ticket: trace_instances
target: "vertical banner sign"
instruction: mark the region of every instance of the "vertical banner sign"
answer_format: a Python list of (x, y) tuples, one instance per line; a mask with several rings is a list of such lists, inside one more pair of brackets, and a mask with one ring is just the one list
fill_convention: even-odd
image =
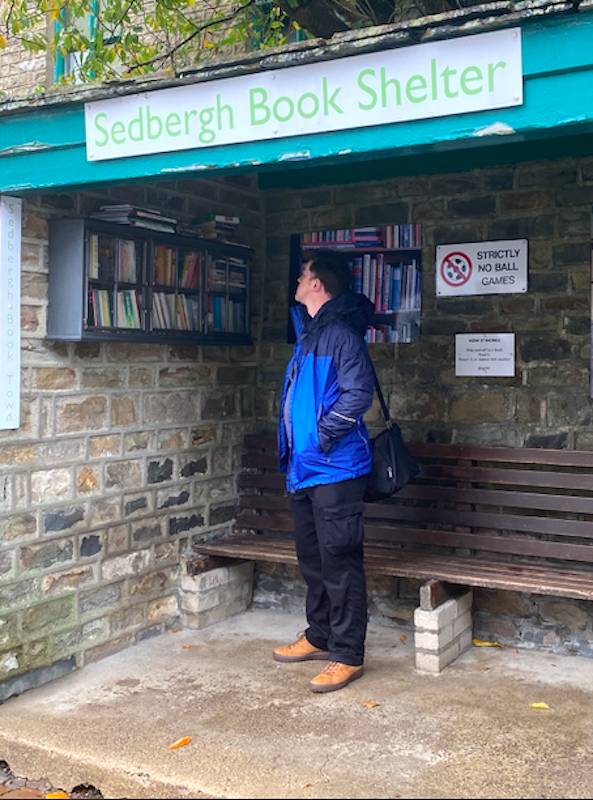
[(18, 198), (0, 195), (0, 429), (17, 429), (20, 424), (20, 261), (21, 239), (21, 211), (22, 201)]

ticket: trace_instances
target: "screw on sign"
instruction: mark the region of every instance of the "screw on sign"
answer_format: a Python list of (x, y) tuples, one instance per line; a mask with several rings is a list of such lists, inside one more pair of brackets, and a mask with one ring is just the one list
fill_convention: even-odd
[(460, 252), (451, 252), (446, 254), (442, 260), (440, 268), (441, 276), (444, 282), (450, 286), (455, 287), (463, 286), (470, 279), (473, 269), (473, 265), (471, 259), (466, 253)]

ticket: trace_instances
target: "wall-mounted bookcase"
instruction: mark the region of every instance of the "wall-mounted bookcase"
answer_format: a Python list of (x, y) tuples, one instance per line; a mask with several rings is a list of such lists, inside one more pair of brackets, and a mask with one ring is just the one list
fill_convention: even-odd
[(249, 294), (251, 250), (244, 246), (89, 219), (53, 220), (50, 227), (50, 246), (48, 338), (73, 341), (92, 340), (117, 340), (146, 342), (249, 343)]
[(416, 341), (420, 337), (422, 284), (421, 239), (421, 226), (417, 224), (400, 224), (317, 231), (291, 237), (291, 262), (290, 303), (294, 302), (294, 293), (304, 254), (321, 250), (339, 252), (349, 264), (353, 278), (353, 289), (366, 295), (375, 304), (375, 314), (366, 336), (367, 343), (389, 342), (396, 343), (408, 343)]

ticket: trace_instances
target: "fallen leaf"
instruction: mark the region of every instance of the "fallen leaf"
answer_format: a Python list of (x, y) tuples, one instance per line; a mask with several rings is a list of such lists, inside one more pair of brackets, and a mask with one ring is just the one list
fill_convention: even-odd
[(169, 749), (174, 750), (181, 748), (190, 744), (192, 740), (192, 736), (185, 736), (174, 742), (168, 745)]
[(62, 800), (66, 799), (67, 800), (70, 796), (66, 793), (60, 790), (55, 791), (51, 792), (45, 794), (45, 798), (48, 800), (52, 799), (53, 800)]
[(362, 703), (362, 706), (368, 709), (371, 709), (376, 707), (380, 705), (379, 703), (373, 700), (367, 700), (366, 702)]
[(486, 666), (482, 666), (481, 668), (480, 666), (480, 671), (489, 671), (490, 669), (490, 667)]
[(182, 649), (192, 649), (193, 647), (193, 645), (188, 643), (184, 643), (180, 645)]
[(400, 638), (400, 642), (404, 643), (407, 641), (407, 637), (405, 634), (401, 634), (399, 638)]
[(477, 647), (502, 647), (501, 643), (496, 642), (486, 641), (474, 638), (472, 640), (472, 644)]
[(530, 708), (547, 710), (549, 709), (549, 705), (547, 703), (543, 702), (535, 702), (530, 704)]

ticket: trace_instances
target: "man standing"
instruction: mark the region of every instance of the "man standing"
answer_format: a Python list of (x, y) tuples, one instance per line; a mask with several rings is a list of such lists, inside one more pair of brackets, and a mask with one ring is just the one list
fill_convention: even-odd
[(295, 296), (297, 303), (291, 310), (297, 338), (294, 354), (287, 368), (280, 407), (279, 438), (280, 469), (287, 474), (287, 488), (291, 496), (298, 562), (307, 586), (306, 609), (308, 628), (294, 643), (274, 649), (274, 659), (285, 662), (328, 660), (326, 668), (309, 683), (313, 692), (327, 692), (340, 689), (363, 674), (364, 649), (367, 621), (366, 582), (363, 563), (363, 498), (372, 463), (371, 446), (362, 416), (371, 405), (374, 388), (373, 371), (363, 337), (375, 308), (365, 296), (350, 291), (351, 273), (339, 254), (318, 252), (303, 264)]

